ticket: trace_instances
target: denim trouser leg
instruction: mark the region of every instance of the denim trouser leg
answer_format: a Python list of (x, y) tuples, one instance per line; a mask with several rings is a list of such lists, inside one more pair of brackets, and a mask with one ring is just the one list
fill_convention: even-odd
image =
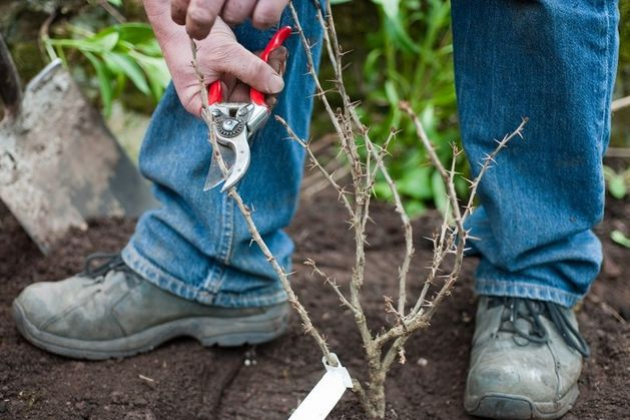
[[(211, 157), (206, 125), (183, 109), (172, 86), (165, 94), (154, 115), (141, 150), (140, 165), (143, 174), (155, 183), (154, 191), (162, 207), (147, 213), (138, 221), (135, 233), (123, 252), (123, 258), (129, 266), (153, 283), (182, 297), (208, 304), (234, 307), (267, 305), (286, 300), (286, 296), (276, 276), (257, 245), (252, 245), (245, 222), (235, 203), (217, 188), (203, 193), (204, 183)], [(285, 268), (289, 269), (293, 243), (283, 230), (293, 217), (297, 204), (304, 160), (303, 148), (287, 139), (286, 130), (272, 117), (253, 140), (251, 148), (251, 167), (237, 188), (246, 203), (254, 210), (253, 217), (262, 235), (273, 253)], [(290, 53), (285, 76), (286, 88), (279, 98), (273, 113), (281, 115), (302, 139), (307, 137), (312, 107), (313, 81), (307, 73), (306, 60), (298, 36), (292, 36), (285, 44)], [(295, 1), (307, 37), (316, 44), (314, 51), (318, 59), (321, 32), (309, 0)], [(235, 30), (239, 41), (252, 51), (263, 49), (275, 31), (259, 31), (244, 23)], [(281, 25), (293, 24), (288, 9), (283, 16)]]
[(480, 160), (496, 146), (494, 140), (515, 129), (523, 116), (529, 117), (523, 140), (515, 139), (482, 181), (479, 193), (481, 204), (469, 220), (473, 235), (481, 239), (472, 245), (482, 254), (475, 287), (480, 294), (525, 297), (552, 301), (570, 307), (586, 293), (599, 271), (602, 258), (601, 245), (590, 229), (602, 219), (604, 204), (604, 183), (602, 173), (602, 158), (608, 142), (610, 125), (610, 105), (618, 52), (618, 13), (616, 0), (452, 0), (457, 94), (464, 146), (474, 172), (478, 172)]

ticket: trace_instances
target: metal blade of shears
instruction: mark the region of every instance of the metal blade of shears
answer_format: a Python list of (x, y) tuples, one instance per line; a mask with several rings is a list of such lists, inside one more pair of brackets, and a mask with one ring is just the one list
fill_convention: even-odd
[(221, 192), (223, 192), (236, 185), (245, 174), (249, 167), (251, 159), (251, 155), (247, 135), (240, 135), (230, 140), (229, 145), (236, 157), (235, 163), (229, 168), (225, 183), (222, 187)]
[[(220, 167), (213, 153), (213, 158), (207, 175), (204, 187), (204, 192), (214, 188), (226, 180), (223, 175)], [(230, 147), (220, 144), (218, 144), (220, 154), (228, 170), (227, 177), (233, 169), (236, 161), (236, 155)]]

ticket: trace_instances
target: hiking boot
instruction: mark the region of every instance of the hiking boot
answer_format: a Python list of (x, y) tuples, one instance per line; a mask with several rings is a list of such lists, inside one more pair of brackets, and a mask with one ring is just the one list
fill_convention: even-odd
[[(181, 336), (193, 337), (203, 345), (238, 346), (246, 343), (255, 344), (269, 341), (281, 335), (287, 328), (290, 309), (287, 302), (265, 307), (239, 308), (229, 308), (204, 305), (178, 297), (155, 286), (131, 270), (118, 255), (101, 255), (88, 257), (85, 272), (62, 281), (36, 283), (28, 286), (13, 302), (13, 314), (18, 329), (25, 338), (36, 346), (53, 353), (73, 358), (98, 360), (125, 357), (148, 351), (173, 338)], [(107, 258), (107, 262), (100, 267), (92, 268), (93, 260)]]
[(579, 393), (577, 383), (582, 369), (582, 357), (588, 357), (589, 351), (587, 344), (578, 332), (576, 319), (573, 311), (553, 303), (522, 298), (482, 297), (479, 302), (476, 318), (476, 326), (465, 395), (465, 410), (475, 416), (499, 419), (556, 419), (565, 414), (573, 405)]

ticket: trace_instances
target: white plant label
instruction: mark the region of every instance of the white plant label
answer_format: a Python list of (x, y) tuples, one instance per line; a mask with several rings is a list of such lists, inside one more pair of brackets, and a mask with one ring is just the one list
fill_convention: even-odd
[(340, 400), (346, 389), (353, 388), (352, 380), (348, 371), (341, 364), (337, 356), (332, 352), (331, 357), (337, 361), (337, 367), (330, 366), (324, 357), (322, 361), (326, 369), (326, 373), (291, 416), (288, 420), (324, 420)]

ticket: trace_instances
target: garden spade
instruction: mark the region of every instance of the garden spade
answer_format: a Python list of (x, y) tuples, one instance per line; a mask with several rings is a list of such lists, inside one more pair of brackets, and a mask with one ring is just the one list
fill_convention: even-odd
[(156, 204), (145, 181), (106, 127), (100, 115), (83, 96), (59, 60), (52, 62), (31, 81), (23, 92), (20, 87), (19, 78), (7, 47), (0, 36), (0, 96), (5, 107), (5, 117), (0, 123), (0, 198), (43, 252), (50, 251), (70, 228), (87, 229), (86, 220), (90, 218), (120, 216), (135, 217)]

